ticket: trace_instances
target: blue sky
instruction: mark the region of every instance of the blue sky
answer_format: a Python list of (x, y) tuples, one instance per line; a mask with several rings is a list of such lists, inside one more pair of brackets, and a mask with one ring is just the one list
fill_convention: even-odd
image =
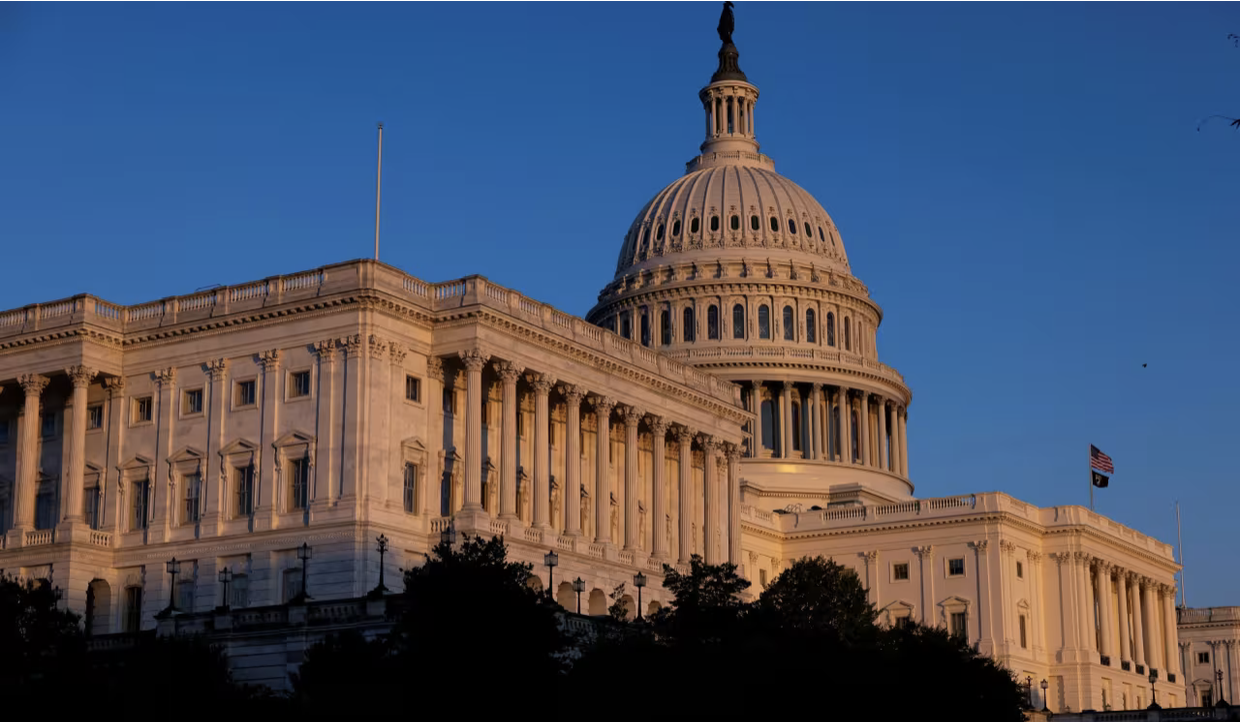
[[(1173, 543), (1175, 499), (1183, 505), (1188, 601), (1192, 606), (1240, 604), (1240, 565), (1233, 525), (1240, 503), (1233, 421), (1240, 404), (1235, 328), (1240, 136), (1220, 122), (1195, 129), (1209, 113), (1240, 113), (1240, 52), (1225, 37), (1240, 28), (1235, 4), (740, 4), (736, 10), (741, 65), (763, 93), (755, 114), (759, 139), (780, 170), (816, 196), (840, 226), (853, 268), (887, 313), (880, 331), (880, 357), (902, 371), (915, 392), (910, 415), (910, 469), (923, 497), (999, 489), (1041, 505), (1087, 503), (1087, 445), (1094, 442), (1117, 460), (1112, 486), (1096, 497), (1099, 512)], [(374, 122), (385, 121), (383, 259), (429, 281), (477, 273), (582, 315), (612, 274), (623, 233), (647, 199), (679, 175), (701, 141), (702, 117), (696, 94), (715, 68), (717, 4), (226, 4), (9, 4), (0, 6), (0, 234), (5, 270), (0, 309), (86, 292), (128, 304), (369, 255), (373, 250)]]

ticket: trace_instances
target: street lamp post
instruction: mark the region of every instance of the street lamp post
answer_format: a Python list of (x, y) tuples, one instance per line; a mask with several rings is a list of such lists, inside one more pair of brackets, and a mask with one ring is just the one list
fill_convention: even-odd
[(642, 619), (642, 590), (646, 584), (646, 577), (640, 570), (634, 577), (633, 582), (638, 591), (637, 618), (640, 622)]
[(1147, 709), (1157, 710), (1162, 708), (1157, 703), (1156, 689), (1155, 685), (1157, 678), (1155, 672), (1151, 669), (1148, 679), (1151, 686), (1152, 702)]
[(174, 557), (166, 563), (166, 568), (167, 572), (170, 576), (170, 585), (168, 610), (172, 611), (176, 610), (175, 596), (176, 586), (176, 579), (179, 573), (180, 565), (177, 559)]
[(1050, 711), (1047, 705), (1048, 700), (1047, 696), (1047, 692), (1049, 685), (1047, 680), (1043, 679), (1040, 684), (1042, 690), (1043, 698), (1044, 705), (1042, 711), (1045, 712), (1049, 712)]
[(377, 550), (380, 556), (379, 579), (378, 585), (374, 591), (379, 594), (387, 592), (384, 582), (385, 577), (384, 572), (384, 559), (388, 546), (388, 540), (385, 535), (381, 534), (377, 539)]
[(585, 582), (579, 577), (572, 582), (572, 586), (577, 598), (577, 613), (581, 615), (581, 595), (585, 589)]
[(230, 606), (229, 601), (229, 587), (232, 580), (233, 574), (230, 568), (226, 567), (218, 572), (218, 579), (223, 586), (223, 597), (221, 607), (222, 610), (228, 610)]
[(1033, 687), (1032, 684), (1032, 677), (1027, 675), (1026, 682), (1026, 689), (1027, 703), (1031, 709), (1033, 704), (1032, 691)]
[(1222, 680), (1223, 674), (1222, 670), (1216, 670), (1215, 674), (1217, 683), (1216, 686), (1218, 693), (1216, 703), (1215, 701), (1216, 706), (1223, 706), (1225, 703), (1223, 692)]
[(456, 542), (456, 532), (453, 524), (450, 522), (446, 528), (442, 531), (440, 540), (442, 544), (446, 544), (451, 548)]
[(548, 595), (554, 595), (553, 573), (555, 568), (558, 564), (558, 554), (554, 551), (548, 551), (544, 557), (544, 564), (549, 568)]
[(311, 598), (307, 590), (307, 572), (308, 562), (312, 557), (312, 549), (307, 542), (303, 542), (303, 544), (299, 547), (297, 556), (302, 563), (302, 588), (298, 598), (303, 601)]

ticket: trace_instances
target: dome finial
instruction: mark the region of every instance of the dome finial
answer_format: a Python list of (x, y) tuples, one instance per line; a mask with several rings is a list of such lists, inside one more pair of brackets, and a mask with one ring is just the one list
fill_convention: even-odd
[(710, 82), (716, 82), (722, 80), (739, 80), (747, 83), (747, 78), (739, 66), (739, 53), (732, 41), (732, 37), (735, 27), (735, 21), (732, 2), (723, 2), (723, 8), (717, 29), (722, 45), (718, 54), (719, 62), (718, 68), (712, 77)]

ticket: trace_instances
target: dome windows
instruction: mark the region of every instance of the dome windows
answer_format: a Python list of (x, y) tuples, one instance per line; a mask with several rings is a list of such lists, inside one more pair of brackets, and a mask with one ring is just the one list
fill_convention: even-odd
[(700, 233), (700, 219), (697, 217), (693, 217), (690, 222), (690, 233), (695, 234)]
[(676, 237), (680, 236), (681, 230), (681, 221), (678, 219), (674, 221), (672, 228), (672, 236)]
[(694, 309), (691, 307), (686, 307), (683, 311), (683, 317), (682, 330), (683, 342), (690, 343), (695, 340), (695, 326)]
[(797, 234), (797, 228), (796, 221), (790, 217), (788, 220), (788, 225), (789, 233), (793, 235)]
[(667, 309), (663, 309), (660, 314), (660, 335), (661, 345), (666, 346), (671, 345), (672, 341), (672, 331), (671, 312)]
[(836, 345), (835, 340), (835, 317), (832, 312), (828, 312), (826, 319), (826, 327), (827, 345), (833, 347)]
[(710, 305), (708, 309), (708, 317), (707, 321), (708, 329), (708, 340), (720, 340), (719, 308), (715, 305)]
[(846, 351), (851, 351), (850, 326), (850, 319), (846, 317), (843, 321), (844, 347)]
[(664, 226), (661, 222), (657, 227), (656, 234), (656, 241), (662, 241), (664, 237)]
[(770, 311), (768, 305), (760, 305), (758, 311), (758, 328), (759, 338), (764, 339), (771, 339), (770, 326)]
[(811, 227), (807, 220), (804, 224), (804, 229), (806, 237), (812, 239), (812, 235), (813, 235)]
[(755, 214), (756, 215), (751, 215), (750, 224), (751, 230), (755, 231), (759, 231), (761, 227), (759, 216)]
[(806, 310), (805, 316), (806, 320), (806, 341), (809, 343), (816, 343), (816, 315), (814, 309), (811, 308)]
[(731, 230), (735, 231), (739, 230), (740, 226), (740, 220), (738, 215), (734, 214), (730, 216), (729, 226)]
[(710, 219), (710, 230), (713, 232), (717, 232), (719, 229), (719, 225), (720, 223), (718, 215), (712, 215)]
[(770, 216), (770, 227), (772, 232), (779, 232), (779, 226), (778, 219), (774, 216)]
[(785, 306), (783, 310), (783, 339), (790, 341), (795, 340), (795, 319), (794, 312), (791, 306)]
[(818, 228), (818, 232), (820, 239), (821, 242), (824, 243), (826, 242), (822, 227), (820, 225)]
[(733, 306), (733, 339), (745, 339), (745, 311), (744, 306), (738, 303)]

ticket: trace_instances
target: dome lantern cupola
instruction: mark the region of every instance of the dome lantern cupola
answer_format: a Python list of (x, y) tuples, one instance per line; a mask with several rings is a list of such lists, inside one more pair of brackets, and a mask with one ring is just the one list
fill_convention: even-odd
[(705, 112), (706, 129), (705, 140), (700, 148), (702, 155), (687, 163), (687, 172), (725, 163), (736, 165), (754, 165), (773, 169), (773, 161), (760, 154), (754, 126), (754, 107), (759, 95), (758, 88), (749, 83), (746, 76), (739, 66), (739, 52), (732, 41), (734, 18), (731, 2), (725, 2), (718, 29), (722, 45), (718, 53), (719, 63), (709, 85), (698, 92)]

